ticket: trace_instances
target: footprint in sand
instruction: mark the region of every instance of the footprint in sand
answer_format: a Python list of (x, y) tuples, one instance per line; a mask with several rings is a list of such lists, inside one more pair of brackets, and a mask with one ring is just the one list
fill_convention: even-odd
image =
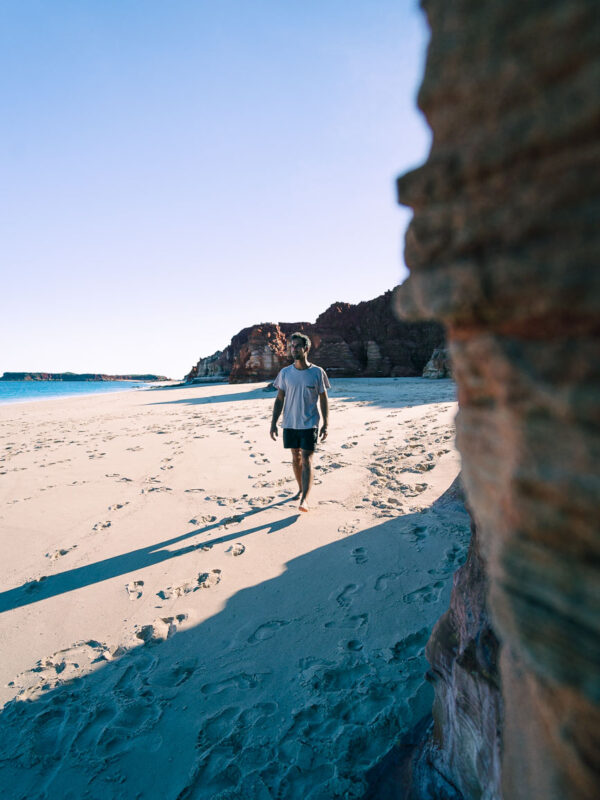
[(210, 588), (217, 585), (221, 579), (221, 569), (214, 569), (209, 573), (199, 573), (197, 580), (198, 588)]
[(388, 589), (390, 585), (390, 582), (394, 581), (400, 578), (400, 573), (390, 572), (382, 575), (378, 577), (375, 583), (374, 587), (375, 591), (384, 591)]
[(116, 652), (116, 648), (111, 648), (105, 644), (94, 640), (76, 642), (72, 645), (51, 655), (39, 659), (34, 667), (18, 675), (11, 683), (20, 689), (19, 694), (20, 700), (36, 699), (40, 694), (53, 689), (63, 682), (73, 679), (89, 669), (91, 665), (103, 661), (112, 660), (111, 652)]
[(453, 545), (445, 554), (444, 558), (437, 568), (432, 568), (428, 570), (428, 573), (433, 576), (443, 576), (454, 572), (463, 561), (464, 557), (464, 550), (457, 545)]
[(352, 595), (356, 594), (359, 588), (356, 584), (349, 584), (336, 596), (336, 601), (339, 606), (343, 608), (347, 608), (351, 605), (352, 601)]
[(27, 593), (35, 592), (43, 583), (45, 581), (46, 581), (48, 576), (43, 575), (38, 578), (30, 581), (23, 585), (23, 591)]
[(139, 639), (146, 644), (152, 642), (164, 641), (176, 632), (178, 625), (182, 623), (187, 618), (187, 614), (178, 614), (180, 615), (165, 617), (159, 617), (150, 625), (144, 625), (138, 628), (135, 633), (136, 638)]
[(444, 581), (438, 581), (434, 583), (420, 588), (403, 596), (403, 601), (406, 603), (413, 603), (417, 602), (422, 603), (429, 603), (438, 601), (444, 586)]
[(401, 493), (406, 497), (414, 497), (428, 488), (428, 484), (424, 483), (416, 484), (412, 486), (404, 484), (401, 485), (400, 488)]
[(128, 584), (126, 588), (131, 601), (138, 599), (142, 596), (143, 591), (144, 581), (141, 580), (137, 581), (133, 581)]
[(273, 496), (265, 496), (263, 497), (260, 496), (248, 498), (247, 503), (252, 507), (261, 506), (265, 506), (271, 503), (276, 498)]
[(413, 537), (413, 543), (417, 544), (421, 542), (427, 538), (428, 528), (424, 525), (417, 525), (412, 528), (408, 533)]
[(346, 649), (352, 652), (360, 652), (363, 648), (363, 644), (358, 640), (353, 639), (345, 643), (345, 649)]
[(199, 574), (195, 580), (186, 581), (176, 586), (172, 586), (158, 592), (157, 595), (160, 599), (165, 600), (185, 595), (196, 591), (202, 588), (210, 588), (218, 584), (221, 579), (221, 569), (213, 569), (210, 573), (204, 572)]
[(407, 660), (421, 655), (428, 640), (430, 632), (428, 628), (423, 628), (419, 631), (411, 634), (395, 643), (390, 649), (393, 661), (405, 662)]
[(227, 506), (232, 505), (239, 501), (239, 498), (220, 497), (220, 496), (212, 498), (214, 497), (207, 496), (205, 499), (209, 501), (215, 500), (219, 506)]
[(351, 552), (351, 556), (357, 565), (365, 564), (368, 560), (365, 548), (361, 547), (357, 547)]
[(77, 545), (74, 545), (68, 548), (61, 548), (51, 553), (50, 552), (45, 554), (45, 557), (49, 558), (52, 560), (56, 560), (61, 557), (69, 553), (69, 552), (77, 547)]
[(353, 615), (340, 621), (333, 620), (324, 624), (324, 628), (354, 629), (358, 629), (364, 626), (368, 623), (369, 616), (366, 612), (358, 615)]
[(100, 522), (96, 523), (92, 528), (93, 531), (97, 531), (111, 527), (111, 523), (112, 524), (110, 520), (102, 522)]
[(355, 520), (347, 523), (338, 527), (338, 532), (345, 535), (349, 535), (356, 532), (359, 529), (361, 522), (360, 518)]
[(197, 525), (208, 524), (216, 521), (217, 517), (213, 515), (204, 515), (202, 516), (194, 517), (189, 520), (189, 524), (193, 525)]
[(208, 683), (202, 686), (200, 690), (204, 694), (210, 695), (217, 694), (230, 689), (251, 689), (256, 687), (262, 680), (265, 674), (249, 674), (241, 672), (213, 683)]
[(278, 629), (287, 625), (290, 624), (290, 620), (273, 620), (259, 626), (248, 639), (248, 643), (252, 644), (272, 638)]
[(245, 546), (240, 543), (236, 543), (228, 548), (224, 553), (234, 556), (238, 556), (242, 555), (245, 551)]
[(244, 515), (234, 515), (236, 516), (227, 517), (222, 520), (219, 526), (225, 529), (232, 525), (236, 525), (242, 522), (244, 518)]

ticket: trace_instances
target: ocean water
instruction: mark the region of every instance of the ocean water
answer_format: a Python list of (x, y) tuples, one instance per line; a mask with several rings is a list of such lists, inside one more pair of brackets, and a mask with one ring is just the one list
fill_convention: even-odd
[(62, 397), (70, 397), (115, 392), (119, 391), (144, 389), (153, 384), (136, 381), (0, 381), (0, 404), (24, 402)]

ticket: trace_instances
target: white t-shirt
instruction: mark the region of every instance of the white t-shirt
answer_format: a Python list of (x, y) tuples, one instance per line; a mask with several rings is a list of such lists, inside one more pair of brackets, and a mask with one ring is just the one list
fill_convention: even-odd
[(320, 419), (317, 407), (318, 396), (331, 387), (328, 378), (324, 370), (319, 366), (311, 365), (306, 369), (297, 369), (293, 364), (282, 369), (277, 376), (273, 384), (276, 388), (285, 391), (285, 398), (283, 412), (283, 428), (306, 429), (317, 427)]

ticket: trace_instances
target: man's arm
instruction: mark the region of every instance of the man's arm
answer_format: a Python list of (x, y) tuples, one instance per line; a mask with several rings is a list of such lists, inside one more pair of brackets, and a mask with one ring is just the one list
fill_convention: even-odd
[(274, 405), (271, 425), (270, 434), (271, 438), (275, 441), (278, 435), (277, 422), (284, 406), (285, 393), (283, 390), (279, 389)]
[(326, 439), (328, 430), (328, 401), (327, 392), (325, 391), (319, 394), (319, 401), (322, 420), (320, 435), (321, 441), (324, 441)]

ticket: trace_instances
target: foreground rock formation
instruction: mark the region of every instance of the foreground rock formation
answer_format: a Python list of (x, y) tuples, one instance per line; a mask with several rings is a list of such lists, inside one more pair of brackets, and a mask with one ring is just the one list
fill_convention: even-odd
[[(597, 93), (600, 70), (600, 16), (593, 0), (551, 0), (543, 4), (525, 4), (512, 0), (492, 0), (482, 5), (462, 0), (428, 0), (424, 3), (433, 33), (419, 102), (434, 132), (428, 163), (398, 180), (399, 198), (416, 212), (406, 237), (406, 260), (412, 276), (398, 291), (398, 307), (407, 319), (437, 319), (446, 325), (460, 405), (457, 433), (466, 490), (478, 530), (477, 551), (486, 567), (492, 628), (501, 641), (500, 682), (505, 713), (501, 732), (483, 723), (490, 685), (477, 650), (447, 660), (457, 604), (478, 606), (477, 566), (454, 598), (450, 617), (440, 622), (428, 650), (434, 671), (445, 678), (436, 685), (436, 728), (430, 746), (441, 751), (434, 768), (465, 797), (512, 800), (593, 800), (600, 785), (600, 598), (598, 517), (600, 433), (600, 301), (598, 203), (600, 184)], [(502, 751), (498, 780), (492, 762), (474, 760), (469, 736), (457, 745), (454, 732), (470, 728), (488, 741), (487, 755)], [(472, 684), (457, 683), (452, 676), (474, 656)], [(480, 618), (480, 632), (489, 625)]]
[(235, 383), (269, 380), (275, 377), (280, 369), (290, 363), (287, 347), (287, 338), (295, 331), (303, 331), (311, 337), (312, 345), (310, 360), (326, 369), (330, 377), (413, 377), (420, 376), (434, 349), (444, 343), (443, 329), (438, 323), (424, 322), (403, 322), (398, 320), (392, 308), (392, 291), (371, 300), (354, 305), (347, 303), (335, 303), (319, 316), (314, 324), (305, 322), (260, 324), (244, 329), (234, 337), (228, 347), (206, 358), (201, 358), (186, 377), (186, 381), (201, 379), (220, 379)]
[[(427, 644), (426, 653), (431, 667), (427, 676), (436, 691), (431, 717), (424, 719), (395, 746), (369, 776), (369, 790), (363, 800), (463, 800), (470, 797), (491, 800), (500, 796), (503, 703), (499, 683), (498, 640), (490, 624), (487, 600), (488, 580), (480, 550), (480, 538), (472, 521), (470, 546), (466, 561), (455, 573), (449, 609), (438, 621)], [(460, 474), (452, 485), (433, 505), (437, 509), (464, 508), (464, 495)]]
[[(438, 622), (427, 645), (426, 654), (431, 666), (430, 677), (435, 689), (435, 700), (433, 710), (433, 735), (426, 740), (417, 763), (422, 773), (427, 773), (430, 786), (438, 788), (434, 795), (438, 798), (445, 787), (438, 787), (431, 776), (447, 776), (462, 797), (494, 798), (500, 796), (501, 728), (503, 717), (503, 708), (499, 682), (498, 659), (498, 641), (490, 623), (487, 602), (488, 582), (480, 552), (480, 543), (476, 528), (473, 524), (471, 543), (466, 563), (455, 574), (450, 609)], [(424, 781), (416, 779), (417, 786)]]

